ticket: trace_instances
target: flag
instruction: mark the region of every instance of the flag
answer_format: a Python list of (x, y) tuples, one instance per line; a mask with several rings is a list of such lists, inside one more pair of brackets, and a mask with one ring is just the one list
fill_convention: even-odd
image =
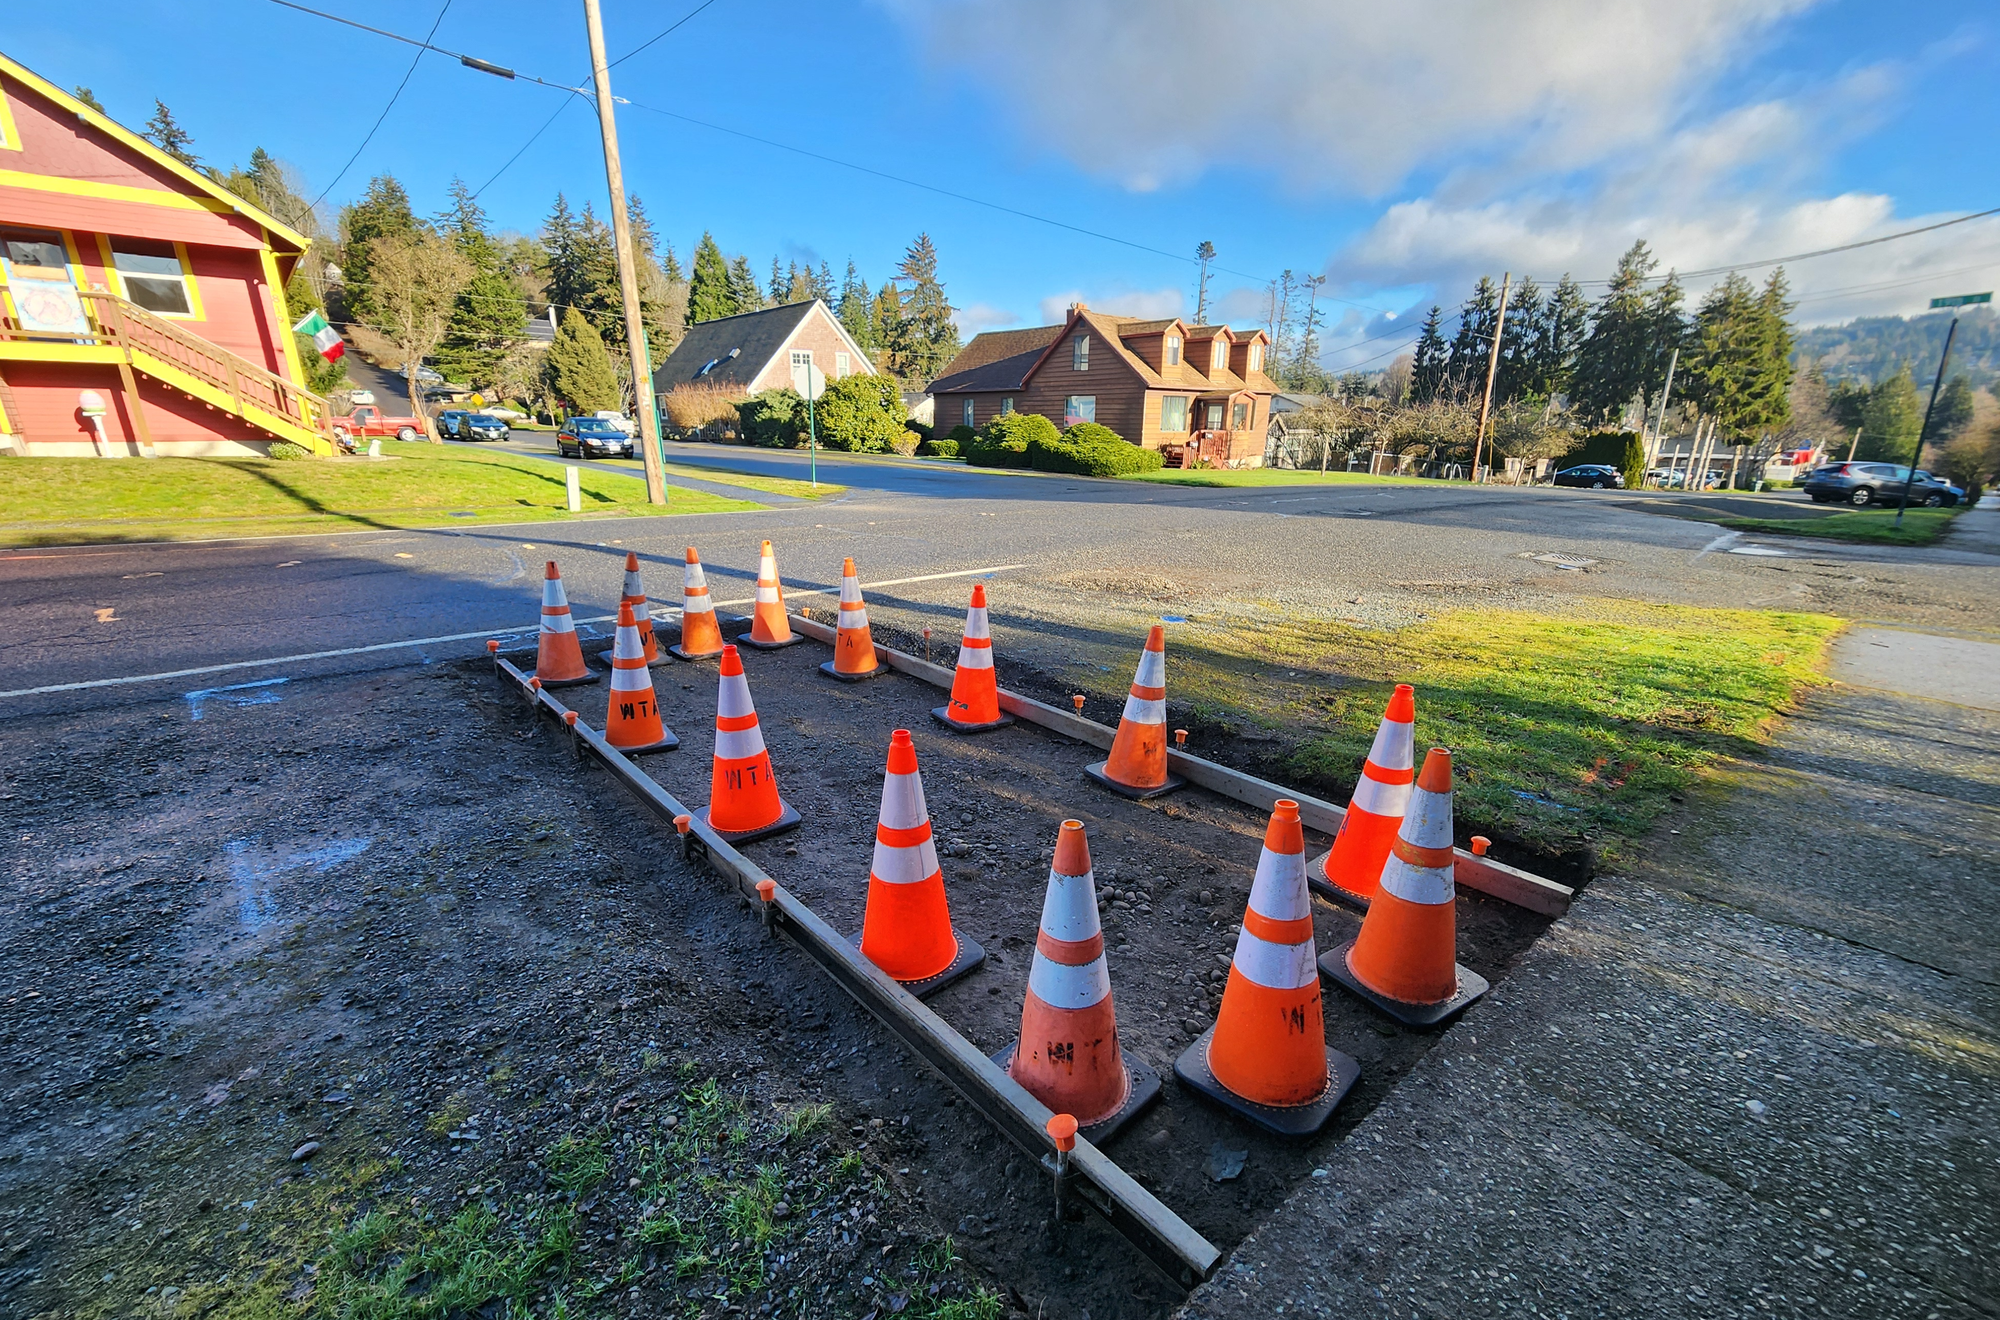
[(344, 356), (345, 346), (339, 335), (326, 320), (320, 311), (314, 310), (293, 327), (294, 333), (308, 336), (324, 359), (330, 363)]

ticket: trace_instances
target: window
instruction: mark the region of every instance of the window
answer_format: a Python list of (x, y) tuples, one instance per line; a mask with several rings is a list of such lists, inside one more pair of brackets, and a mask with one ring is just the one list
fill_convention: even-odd
[(1063, 424), (1065, 428), (1084, 422), (1095, 422), (1095, 396), (1069, 396), (1065, 403)]
[(69, 279), (68, 262), (61, 235), (53, 232), (11, 230), (0, 232), (0, 258), (5, 258), (7, 273), (36, 278)]
[(836, 355), (836, 378), (844, 378), (851, 373), (851, 354), (839, 351)]
[(790, 371), (793, 388), (801, 395), (809, 394), (809, 370), (812, 364), (812, 353), (808, 350), (792, 350), (789, 355)]
[(962, 412), (962, 423), (969, 428), (975, 425), (975, 404), (973, 398), (967, 398), (963, 401)]
[(193, 316), (195, 312), (188, 285), (189, 277), (172, 245), (114, 238), (112, 242), (113, 262), (127, 299), (145, 310), (169, 316)]
[(1182, 339), (1177, 336), (1166, 336), (1165, 341), (1164, 359), (1165, 365), (1172, 366), (1179, 365), (1182, 360)]
[(1211, 371), (1220, 371), (1227, 369), (1229, 345), (1225, 339), (1217, 338), (1213, 344), (1211, 355)]
[(1205, 429), (1212, 430), (1219, 430), (1222, 426), (1224, 411), (1224, 405), (1220, 403), (1211, 403), (1206, 405), (1205, 412), (1206, 416)]
[(1188, 428), (1188, 401), (1185, 397), (1170, 396), (1162, 398), (1160, 430), (1164, 432), (1185, 432)]
[(1263, 345), (1259, 343), (1254, 343), (1249, 347), (1247, 369), (1251, 372), (1261, 371), (1263, 358)]
[(1012, 414), (1015, 410), (1015, 399), (1011, 397), (1003, 397), (1000, 407), (1000, 411), (1001, 415), (1007, 415)]
[(1072, 349), (1072, 370), (1079, 372), (1087, 372), (1089, 368), (1089, 357), (1090, 339), (1088, 335), (1080, 335), (1073, 340)]
[(1231, 429), (1238, 431), (1248, 430), (1249, 426), (1249, 405), (1247, 401), (1238, 401), (1233, 404), (1231, 414)]

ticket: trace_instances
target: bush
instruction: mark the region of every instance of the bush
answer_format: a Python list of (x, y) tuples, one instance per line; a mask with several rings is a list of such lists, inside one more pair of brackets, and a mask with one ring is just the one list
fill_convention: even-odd
[(714, 385), (683, 384), (666, 393), (660, 400), (662, 411), (670, 423), (683, 431), (697, 431), (716, 423), (725, 423), (733, 428), (739, 421), (740, 407), (745, 398), (739, 392)]
[(830, 383), (816, 404), (814, 419), (820, 443), (831, 449), (864, 453), (895, 450), (905, 435), (909, 437), (907, 449), (898, 452), (914, 452), (916, 439), (904, 426), (907, 415), (897, 380), (892, 376), (856, 374)]
[(962, 447), (972, 440), (976, 433), (973, 427), (961, 423), (950, 430), (947, 434), (947, 438), (955, 442)]
[(930, 439), (924, 441), (918, 448), (919, 454), (941, 457), (958, 457), (961, 450), (960, 442), (950, 439)]
[(790, 387), (784, 387), (762, 392), (741, 403), (738, 408), (743, 435), (749, 443), (766, 447), (800, 447), (807, 441), (807, 421), (804, 398)]
[(1637, 433), (1621, 431), (1602, 431), (1586, 436), (1579, 447), (1572, 449), (1558, 460), (1558, 467), (1568, 467), (1586, 464), (1610, 466), (1620, 469), (1627, 489), (1637, 489), (1643, 485), (1645, 470), (1645, 444)]
[(275, 460), (286, 461), (307, 459), (313, 456), (310, 450), (293, 442), (280, 440), (272, 442), (268, 449), (268, 457)]
[(934, 427), (913, 417), (905, 419), (904, 426), (919, 437), (922, 442), (932, 439), (935, 433)]
[[(1025, 468), (1029, 466), (1029, 449), (1031, 442), (1044, 439), (1055, 440), (1059, 434), (1053, 422), (1038, 414), (1010, 413), (995, 418), (969, 438), (959, 441), (960, 452), (969, 464), (997, 468)], [(953, 438), (966, 428), (954, 428)]]
[(890, 443), (891, 452), (906, 457), (915, 455), (921, 441), (916, 434), (907, 430), (898, 431)]
[(1160, 469), (1165, 461), (1160, 453), (1130, 444), (1108, 428), (1096, 423), (1078, 423), (1058, 436), (1038, 436), (1029, 445), (1030, 466), (1038, 470), (1107, 477)]

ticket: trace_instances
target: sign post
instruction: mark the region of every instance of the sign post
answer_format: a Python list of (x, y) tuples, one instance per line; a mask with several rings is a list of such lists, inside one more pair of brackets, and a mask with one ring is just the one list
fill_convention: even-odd
[(823, 372), (814, 363), (808, 362), (803, 365), (803, 387), (801, 391), (807, 401), (809, 429), (809, 464), (812, 489), (817, 489), (816, 468), (816, 440), (815, 403), (824, 393), (827, 383)]
[[(1954, 316), (1948, 331), (1924, 417), (1906, 475), (1905, 485), (1898, 506), (1894, 526), (1900, 528), (1935, 406), (1941, 387), (1959, 318)], [(1933, 298), (1930, 302), (1931, 309), (1964, 307), (1970, 305), (1991, 303), (1992, 291), (1980, 293)]]

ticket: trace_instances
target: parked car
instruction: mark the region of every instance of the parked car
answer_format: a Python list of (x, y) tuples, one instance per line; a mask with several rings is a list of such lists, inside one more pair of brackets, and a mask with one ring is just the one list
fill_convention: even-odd
[(1624, 484), (1622, 474), (1619, 469), (1604, 465), (1580, 465), (1556, 472), (1552, 480), (1554, 485), (1597, 489), (1622, 488)]
[(637, 424), (620, 411), (612, 410), (600, 410), (591, 415), (596, 418), (608, 422), (627, 436), (631, 436), (637, 434)]
[(632, 457), (635, 451), (630, 436), (610, 422), (595, 416), (582, 416), (566, 421), (557, 433), (557, 454), (566, 457)]
[(470, 412), (465, 415), (459, 426), (459, 438), (472, 441), (505, 441), (511, 436), (511, 428), (506, 420), (485, 412)]
[(459, 435), (460, 421), (469, 415), (465, 410), (448, 409), (438, 413), (434, 420), (440, 437), (450, 439), (458, 439), (467, 438)]
[(1902, 499), (1905, 482), (1909, 483), (1909, 500), (1911, 504), (1939, 507), (1957, 504), (1964, 493), (1948, 482), (1921, 469), (1916, 470), (1913, 481), (1908, 466), (1876, 462), (1845, 462), (1818, 468), (1804, 479), (1801, 486), (1815, 503), (1844, 502), (1859, 508), (1875, 503), (1897, 503)]
[(334, 418), (332, 424), (336, 440), (345, 445), (349, 437), (392, 437), (399, 440), (412, 441), (424, 438), (425, 432), (422, 421), (414, 416), (384, 414), (379, 405), (370, 404), (356, 407), (349, 415)]

